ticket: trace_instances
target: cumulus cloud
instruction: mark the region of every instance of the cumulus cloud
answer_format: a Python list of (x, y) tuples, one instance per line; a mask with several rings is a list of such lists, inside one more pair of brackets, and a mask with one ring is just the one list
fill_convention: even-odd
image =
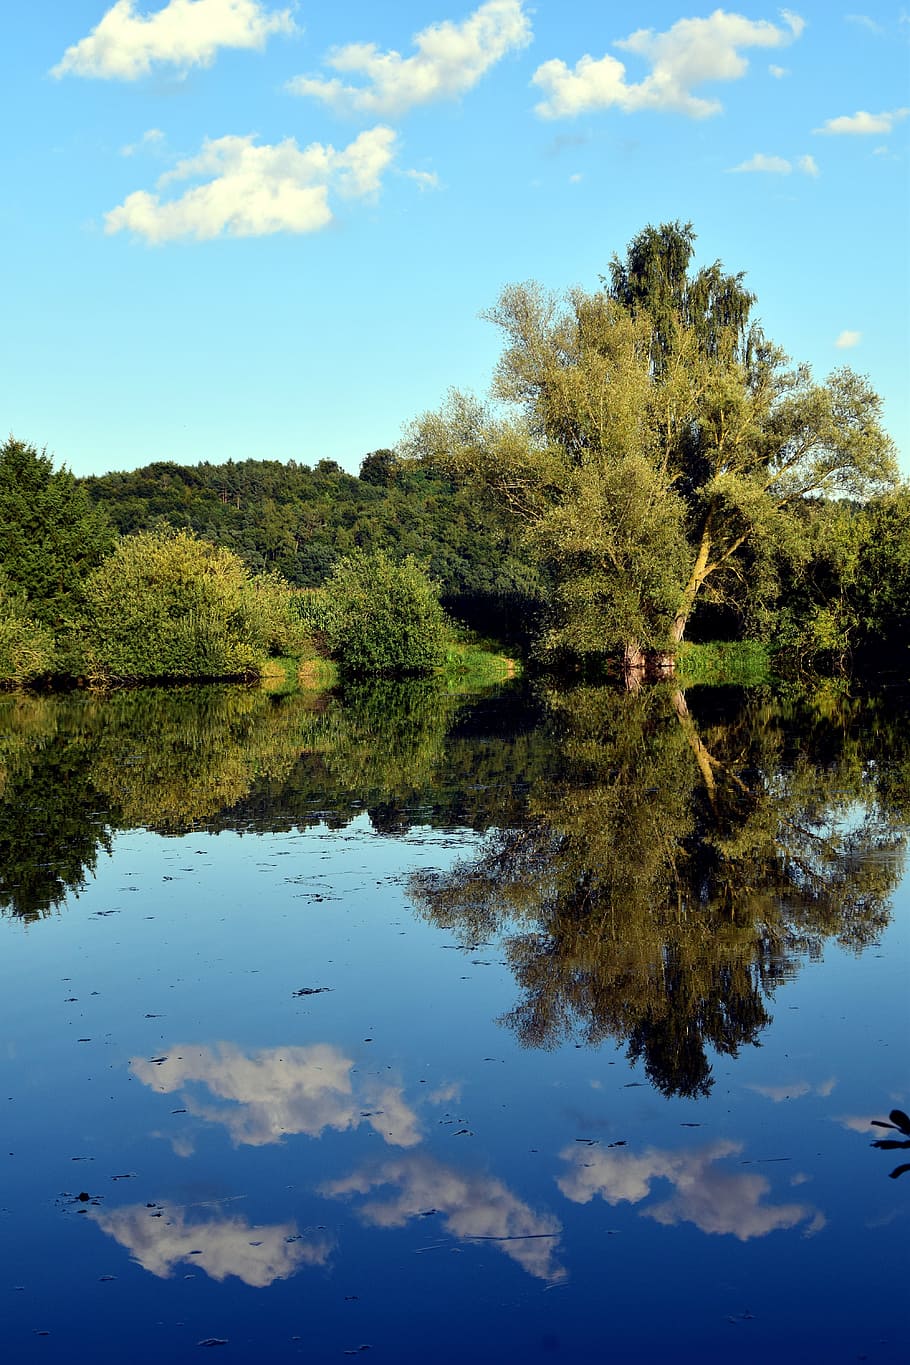
[(133, 1074), (157, 1093), (166, 1094), (181, 1090), (186, 1108), (197, 1117), (224, 1125), (236, 1144), (260, 1146), (280, 1141), (288, 1134), (303, 1134), (317, 1139), (327, 1130), (348, 1131), (366, 1122), (391, 1145), (408, 1148), (422, 1141), (417, 1116), (404, 1099), (400, 1086), (366, 1081), (355, 1090), (352, 1076), (354, 1062), (331, 1044), (270, 1049), (248, 1054), (228, 1042), (204, 1047), (178, 1044), (162, 1063), (133, 1058), (130, 1064)]
[(358, 1214), (365, 1223), (382, 1228), (398, 1228), (432, 1210), (449, 1234), (460, 1239), (489, 1241), (528, 1273), (544, 1280), (562, 1280), (567, 1272), (555, 1261), (562, 1229), (555, 1216), (535, 1212), (496, 1178), (478, 1174), (466, 1174), (426, 1156), (416, 1155), (359, 1171), (321, 1187), (320, 1193), (329, 1197), (364, 1196), (385, 1185), (396, 1189), (389, 1199), (362, 1204)]
[(790, 74), (789, 69), (775, 64), (770, 64), (768, 68), (770, 74), (776, 79), (781, 79)]
[(59, 77), (67, 74), (108, 79), (134, 80), (149, 73), (154, 65), (173, 65), (180, 69), (211, 65), (220, 48), (262, 50), (270, 34), (295, 32), (291, 10), (268, 11), (259, 0), (172, 0), (156, 12), (139, 12), (135, 0), (117, 0), (90, 34), (69, 48), (50, 74)]
[(627, 82), (625, 63), (609, 54), (597, 59), (585, 54), (571, 71), (563, 60), (553, 59), (540, 66), (531, 79), (547, 96), (535, 109), (542, 118), (568, 117), (613, 106), (630, 113), (646, 109), (683, 113), (697, 119), (721, 112), (721, 102), (696, 96), (692, 91), (707, 82), (730, 81), (744, 76), (749, 63), (740, 50), (752, 47), (783, 47), (800, 36), (805, 22), (790, 11), (782, 10), (783, 27), (764, 20), (756, 21), (719, 9), (706, 18), (681, 19), (663, 33), (643, 28), (613, 45), (650, 63), (650, 72), (638, 83)]
[(126, 229), (154, 244), (181, 238), (209, 239), (221, 236), (261, 236), (279, 232), (308, 233), (324, 228), (334, 219), (329, 203), (330, 189), (348, 198), (370, 197), (379, 191), (382, 174), (394, 158), (396, 135), (391, 129), (379, 126), (362, 133), (342, 151), (316, 142), (301, 150), (292, 137), (276, 145), (256, 145), (254, 136), (229, 136), (206, 141), (199, 156), (186, 159), (157, 180), (158, 192), (177, 181), (202, 180), (175, 199), (162, 199), (161, 194), (138, 190), (105, 215), (105, 230), (109, 235)]
[(814, 158), (808, 155), (801, 156), (794, 162), (779, 156), (756, 153), (753, 157), (730, 169), (730, 173), (764, 173), (790, 175), (795, 169), (816, 179), (820, 173)]
[(404, 57), (395, 50), (381, 51), (372, 43), (353, 43), (330, 52), (325, 64), (345, 76), (363, 77), (363, 84), (346, 84), (342, 79), (300, 76), (289, 82), (287, 88), (294, 94), (318, 98), (340, 113), (358, 112), (381, 116), (400, 115), (415, 106), (442, 99), (457, 98), (472, 89), (484, 74), (509, 52), (525, 47), (531, 40), (531, 23), (523, 7), (524, 0), (488, 0), (460, 24), (447, 21), (429, 26), (414, 36), (415, 55)]
[(183, 1210), (134, 1205), (107, 1212), (90, 1210), (89, 1216), (108, 1235), (129, 1251), (135, 1263), (159, 1278), (168, 1278), (180, 1263), (202, 1270), (218, 1283), (232, 1275), (251, 1287), (262, 1288), (294, 1275), (304, 1266), (325, 1266), (334, 1247), (327, 1238), (302, 1239), (294, 1222), (257, 1226), (240, 1217), (189, 1221)]
[(863, 136), (889, 134), (893, 131), (894, 125), (906, 117), (910, 112), (910, 108), (904, 107), (890, 111), (874, 114), (862, 110), (850, 116), (840, 116), (827, 120), (824, 125), (814, 131), (818, 133), (840, 135), (858, 135)]
[(654, 1180), (667, 1180), (675, 1191), (669, 1199), (642, 1209), (642, 1214), (662, 1224), (692, 1223), (706, 1234), (726, 1234), (745, 1241), (806, 1222), (806, 1231), (815, 1231), (825, 1222), (820, 1214), (808, 1205), (765, 1203), (771, 1185), (765, 1177), (750, 1173), (732, 1174), (711, 1168), (721, 1159), (740, 1153), (742, 1144), (722, 1140), (700, 1149), (674, 1152), (648, 1148), (640, 1156), (632, 1152), (568, 1148), (561, 1153), (570, 1168), (556, 1183), (567, 1198), (577, 1203), (588, 1203), (597, 1195), (613, 1206), (621, 1202), (640, 1203), (650, 1194)]
[(840, 333), (835, 342), (835, 346), (839, 349), (849, 349), (854, 347), (859, 344), (862, 338), (862, 334), (860, 331), (845, 329)]

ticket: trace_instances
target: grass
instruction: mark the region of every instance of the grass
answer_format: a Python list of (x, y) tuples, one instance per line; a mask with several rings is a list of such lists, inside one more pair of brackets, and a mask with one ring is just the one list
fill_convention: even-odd
[(678, 650), (676, 678), (684, 686), (701, 684), (714, 686), (731, 685), (747, 687), (759, 686), (770, 681), (772, 676), (771, 655), (767, 647), (759, 641), (740, 641), (710, 642), (703, 644), (683, 643)]
[(520, 674), (520, 666), (516, 660), (497, 651), (495, 645), (479, 640), (463, 640), (453, 642), (447, 647), (445, 662), (440, 671), (449, 689), (459, 691), (473, 691), (500, 684)]
[(336, 686), (338, 679), (338, 667), (333, 661), (317, 655), (310, 657), (280, 656), (270, 658), (264, 662), (260, 674), (260, 685), (270, 693), (285, 694), (299, 691), (310, 692), (325, 692)]
[[(473, 692), (500, 684), (520, 674), (520, 666), (515, 659), (499, 652), (496, 643), (473, 636), (464, 635), (448, 643), (444, 664), (435, 672), (450, 692)], [(300, 691), (323, 692), (334, 688), (340, 680), (337, 663), (319, 654), (315, 648), (308, 648), (299, 656), (278, 656), (267, 659), (261, 666), (260, 685), (271, 693), (282, 695)]]

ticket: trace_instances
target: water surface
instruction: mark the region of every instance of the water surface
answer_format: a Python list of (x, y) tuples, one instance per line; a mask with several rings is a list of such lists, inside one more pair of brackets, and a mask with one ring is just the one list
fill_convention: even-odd
[(522, 1359), (572, 1361), (901, 1359), (904, 1343), (908, 1172), (899, 1132), (870, 1125), (910, 1106), (906, 1061), (908, 933), (905, 833), (910, 797), (910, 730), (902, 702), (656, 690), (635, 698), (603, 689), (514, 689), (471, 702), (420, 685), (311, 700), (229, 688), (56, 699), (0, 697), (0, 907), (4, 1126), (0, 1340), (10, 1361), (194, 1361), (207, 1348), (233, 1360), (337, 1360), (350, 1353), (396, 1362)]

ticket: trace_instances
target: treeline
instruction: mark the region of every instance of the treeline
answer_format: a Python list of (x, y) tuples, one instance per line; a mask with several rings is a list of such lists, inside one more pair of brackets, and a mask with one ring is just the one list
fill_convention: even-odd
[(438, 588), (411, 554), (396, 560), (381, 550), (356, 549), (336, 560), (322, 589), (295, 589), (276, 569), (255, 570), (230, 548), (158, 518), (150, 527), (120, 535), (102, 506), (94, 506), (68, 469), (55, 469), (49, 456), (12, 437), (0, 449), (0, 684), (21, 686), (41, 680), (74, 681), (100, 685), (153, 680), (228, 679), (260, 677), (271, 656), (299, 659), (327, 652), (346, 676), (429, 674), (442, 666), (453, 643), (452, 627), (439, 600)]
[[(385, 551), (395, 559), (410, 555), (428, 567), (450, 615), (529, 652), (553, 619), (553, 574), (520, 549), (520, 533), (471, 483), (446, 477), (426, 465), (383, 450), (366, 455), (357, 478), (330, 461), (307, 465), (253, 460), (184, 467), (161, 461), (130, 473), (114, 473), (81, 481), (91, 501), (122, 535), (170, 525), (234, 550), (253, 571), (277, 571), (290, 583), (306, 588), (323, 587), (334, 565), (353, 551)], [(804, 498), (794, 510), (788, 541), (766, 558), (748, 556), (734, 592), (718, 592), (697, 602), (688, 634), (692, 640), (752, 638), (766, 642), (790, 671), (896, 670), (906, 674), (910, 649), (910, 489), (902, 483), (865, 500)]]
[(164, 525), (188, 531), (236, 552), (253, 572), (277, 571), (294, 587), (321, 588), (338, 561), (355, 552), (384, 551), (397, 562), (411, 555), (438, 585), (446, 611), (475, 628), (519, 644), (529, 641), (546, 595), (541, 574), (516, 547), (509, 522), (489, 508), (475, 493), (425, 464), (400, 460), (390, 450), (377, 450), (363, 457), (358, 478), (345, 472), (334, 461), (322, 460), (315, 465), (252, 459), (186, 467), (160, 461), (135, 471), (112, 473), (81, 481), (92, 504), (105, 510), (112, 526), (123, 535)]

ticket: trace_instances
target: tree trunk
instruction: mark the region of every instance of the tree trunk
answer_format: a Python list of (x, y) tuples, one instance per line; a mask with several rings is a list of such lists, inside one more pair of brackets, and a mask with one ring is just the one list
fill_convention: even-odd
[(626, 643), (623, 650), (623, 674), (627, 690), (635, 692), (640, 691), (644, 680), (646, 668), (646, 658), (638, 641), (634, 640)]
[(716, 788), (714, 772), (714, 761), (697, 732), (689, 712), (684, 693), (679, 688), (673, 695), (672, 701), (674, 710), (682, 726), (702, 776), (712, 808), (715, 802)]
[(671, 636), (675, 644), (679, 644), (683, 637), (687, 623), (699, 591), (707, 575), (707, 569), (711, 546), (710, 514), (702, 533), (696, 559), (679, 604), (671, 632)]

